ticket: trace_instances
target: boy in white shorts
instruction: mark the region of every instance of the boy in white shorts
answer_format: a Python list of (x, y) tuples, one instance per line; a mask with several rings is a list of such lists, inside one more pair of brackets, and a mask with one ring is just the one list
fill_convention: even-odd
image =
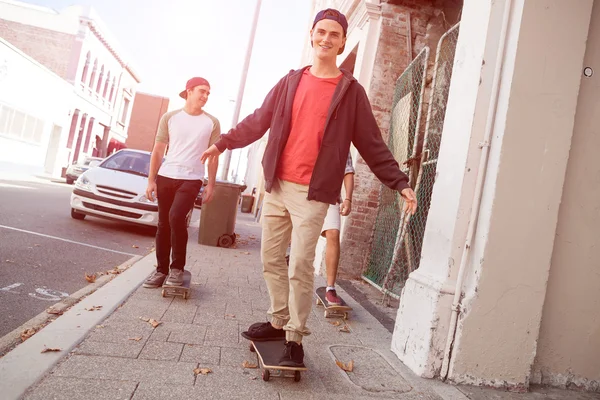
[(341, 300), (337, 295), (335, 285), (340, 255), (340, 240), (341, 216), (348, 216), (351, 210), (353, 189), (354, 189), (354, 177), (355, 171), (353, 167), (352, 157), (349, 152), (346, 165), (344, 179), (344, 185), (346, 196), (342, 202), (340, 198), (337, 204), (330, 205), (327, 212), (322, 229), (321, 236), (326, 237), (326, 247), (325, 256), (327, 281), (326, 300), (330, 305), (341, 304)]

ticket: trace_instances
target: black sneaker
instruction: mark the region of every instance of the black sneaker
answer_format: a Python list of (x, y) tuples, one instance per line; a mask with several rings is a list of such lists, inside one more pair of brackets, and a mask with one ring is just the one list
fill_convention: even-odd
[(285, 331), (282, 329), (277, 329), (272, 326), (270, 322), (265, 322), (263, 323), (257, 323), (253, 324), (249, 327), (247, 331), (241, 333), (241, 336), (249, 340), (256, 341), (266, 341), (281, 340), (285, 339)]
[(303, 362), (304, 354), (303, 347), (302, 345), (292, 341), (285, 342), (285, 347), (283, 355), (280, 360), (278, 366), (297, 367), (304, 368), (305, 366)]

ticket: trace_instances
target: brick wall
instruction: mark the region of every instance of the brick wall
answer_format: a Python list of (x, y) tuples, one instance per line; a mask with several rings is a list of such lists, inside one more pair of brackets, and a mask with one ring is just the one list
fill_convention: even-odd
[(27, 25), (16, 22), (0, 19), (0, 37), (1, 37), (58, 75), (66, 79), (68, 66), (75, 37), (74, 35), (54, 31)]
[[(371, 86), (367, 88), (373, 111), (382, 133), (383, 138), (387, 141), (389, 134), (391, 108), (396, 81), (411, 61), (426, 45), (430, 46), (431, 56), (430, 63), (434, 62), (437, 41), (451, 25), (445, 18), (449, 13), (455, 21), (459, 17), (455, 7), (448, 7), (458, 0), (432, 0), (428, 1), (406, 0), (396, 0), (382, 3), (382, 27), (377, 50)], [(360, 278), (369, 256), (377, 211), (381, 183), (359, 156), (356, 165), (355, 188), (352, 212), (346, 222), (341, 244), (341, 254), (339, 274), (341, 278)], [(412, 53), (409, 58), (409, 48), (407, 40), (409, 22), (412, 35), (411, 39)], [(423, 100), (429, 99), (427, 91)], [(426, 104), (422, 114), (426, 116)], [(440, 29), (440, 22), (445, 25)], [(410, 13), (410, 23), (407, 17)]]
[(168, 110), (169, 99), (167, 98), (140, 93), (136, 93), (133, 104), (128, 130), (128, 136), (126, 142), (126, 147), (141, 150), (152, 151), (155, 135), (157, 131), (159, 122), (161, 117)]

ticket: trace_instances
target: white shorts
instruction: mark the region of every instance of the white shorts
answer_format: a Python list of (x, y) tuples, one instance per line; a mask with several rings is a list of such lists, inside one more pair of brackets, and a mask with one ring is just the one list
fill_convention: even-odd
[(321, 236), (325, 236), (325, 231), (330, 230), (341, 230), (341, 222), (340, 207), (339, 203), (334, 205), (330, 205), (328, 209), (321, 232)]

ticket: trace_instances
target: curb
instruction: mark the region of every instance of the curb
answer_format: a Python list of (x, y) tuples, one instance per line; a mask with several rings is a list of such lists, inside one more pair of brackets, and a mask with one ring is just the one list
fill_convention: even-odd
[[(0, 338), (0, 357), (4, 356), (14, 348), (23, 342), (21, 339), (21, 333), (32, 328), (38, 331), (50, 323), (57, 319), (59, 315), (55, 314), (50, 314), (46, 311), (43, 311), (12, 331)], [(80, 301), (85, 297), (91, 294), (112, 280), (117, 275), (103, 275), (97, 279), (94, 283), (89, 284), (74, 293), (48, 308), (55, 310), (61, 314), (65, 312), (72, 306)], [(121, 270), (126, 270), (144, 257), (140, 256), (135, 256), (127, 261), (115, 268)]]
[[(0, 392), (3, 398), (10, 399), (17, 399), (24, 395), (27, 390), (36, 383), (65, 356), (77, 345), (82, 341), (91, 330), (105, 319), (136, 290), (154, 269), (155, 254), (152, 252), (146, 256), (136, 261), (130, 268), (113, 278), (106, 276), (107, 283), (99, 279), (93, 285), (87, 286), (74, 294), (83, 297), (91, 293), (76, 304), (69, 297), (63, 301), (65, 307), (70, 309), (49, 324), (30, 338), (13, 349), (0, 359)], [(54, 348), (60, 350), (41, 353), (45, 348)], [(26, 323), (23, 328), (30, 322), (42, 317), (45, 312)], [(57, 304), (53, 309), (59, 309)]]

